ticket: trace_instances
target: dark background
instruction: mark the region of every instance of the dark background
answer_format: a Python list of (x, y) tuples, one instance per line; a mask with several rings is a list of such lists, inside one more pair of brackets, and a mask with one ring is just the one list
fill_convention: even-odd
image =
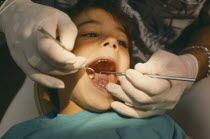
[(25, 75), (22, 71), (16, 64), (11, 57), (5, 40), (3, 34), (0, 34), (0, 120), (1, 120), (5, 112), (11, 101), (14, 97), (22, 85), (24, 81), (25, 77)]

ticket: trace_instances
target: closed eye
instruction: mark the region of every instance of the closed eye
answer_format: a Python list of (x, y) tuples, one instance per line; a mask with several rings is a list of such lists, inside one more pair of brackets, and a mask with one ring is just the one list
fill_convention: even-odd
[(86, 34), (82, 34), (81, 36), (90, 37), (95, 37), (99, 36), (95, 33), (84, 33)]

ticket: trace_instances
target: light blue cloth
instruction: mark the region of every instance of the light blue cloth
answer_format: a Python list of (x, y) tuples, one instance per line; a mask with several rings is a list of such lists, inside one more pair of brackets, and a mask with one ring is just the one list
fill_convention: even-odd
[(64, 139), (186, 139), (185, 133), (182, 130), (170, 117), (166, 115), (154, 116), (149, 118), (139, 119), (126, 117), (118, 114), (112, 111), (110, 111), (103, 113), (95, 113), (87, 111), (82, 111), (75, 114), (70, 115), (56, 114), (52, 112), (40, 117), (25, 122), (14, 126), (1, 138), (4, 139)]

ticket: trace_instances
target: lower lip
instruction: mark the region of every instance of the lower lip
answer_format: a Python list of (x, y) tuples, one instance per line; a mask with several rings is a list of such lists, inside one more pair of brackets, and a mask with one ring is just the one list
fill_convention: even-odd
[(95, 86), (99, 89), (105, 93), (109, 94), (109, 92), (103, 87), (92, 81), (92, 82), (94, 85)]

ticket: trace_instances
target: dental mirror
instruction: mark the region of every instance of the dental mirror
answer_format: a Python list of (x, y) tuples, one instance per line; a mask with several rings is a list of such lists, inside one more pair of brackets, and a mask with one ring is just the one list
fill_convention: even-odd
[(95, 76), (95, 72), (92, 68), (88, 67), (84, 67), (86, 68), (86, 71), (90, 78), (93, 79)]

